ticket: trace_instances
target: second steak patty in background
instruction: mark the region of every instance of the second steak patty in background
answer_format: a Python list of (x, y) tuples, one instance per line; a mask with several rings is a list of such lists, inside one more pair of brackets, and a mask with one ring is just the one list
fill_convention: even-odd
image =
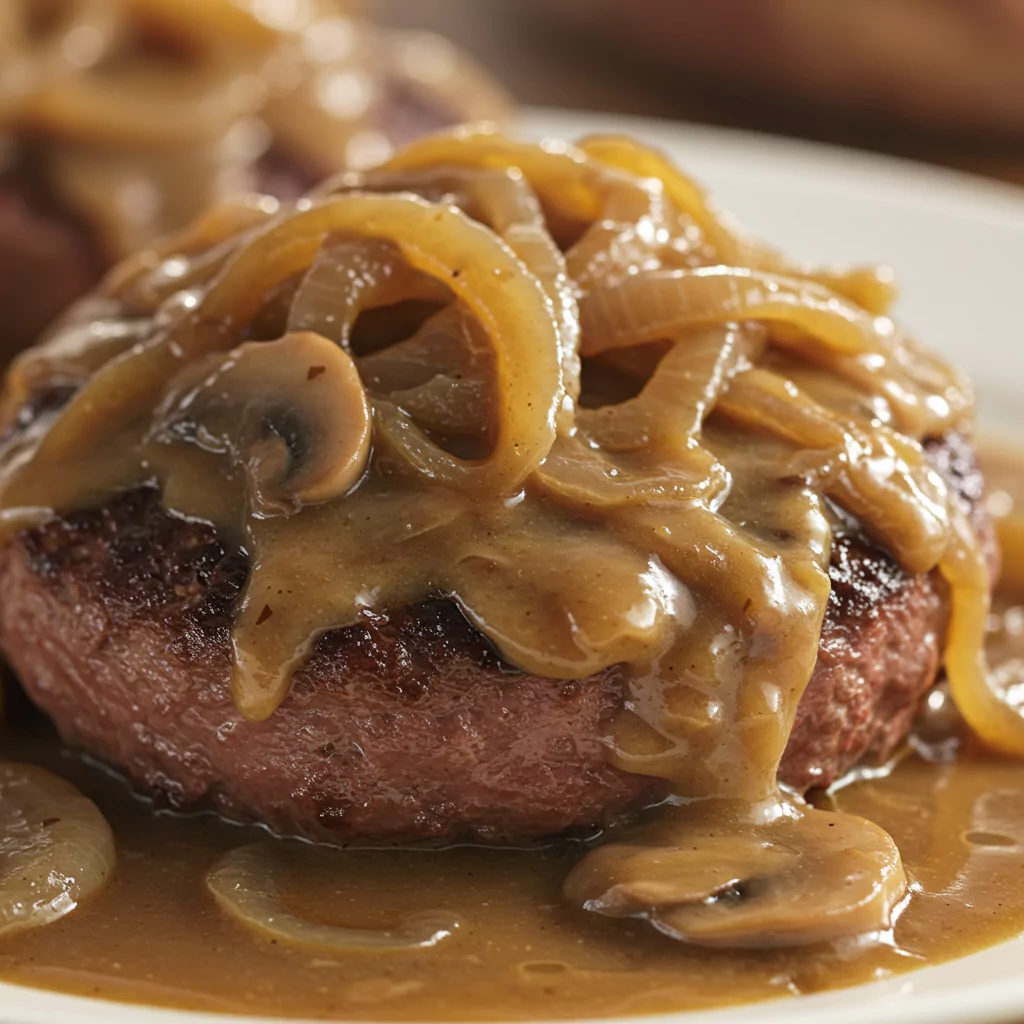
[[(264, 821), (280, 832), (322, 840), (474, 838), (503, 843), (604, 826), (663, 797), (660, 781), (622, 772), (609, 763), (606, 736), (627, 695), (624, 675), (615, 667), (576, 682), (542, 678), (513, 669), (443, 596), (327, 633), (295, 676), (286, 702), (264, 723), (245, 722), (232, 703), (230, 631), (249, 568), (244, 552), (229, 549), (210, 526), (167, 515), (153, 490), (142, 490), (23, 534), (0, 558), (0, 644), (33, 701), (54, 720), (64, 739), (123, 770), (140, 788), (177, 809), (208, 803), (232, 819)], [(830, 568), (832, 587), (816, 663), (780, 768), (780, 780), (800, 790), (829, 784), (863, 758), (883, 760), (908, 733), (922, 697), (936, 681), (948, 611), (948, 592), (937, 572), (911, 576), (864, 537), (850, 533), (835, 537)], [(969, 443), (955, 434), (928, 445), (932, 460), (971, 509), (995, 562), (995, 543), (981, 504), (982, 484)]]

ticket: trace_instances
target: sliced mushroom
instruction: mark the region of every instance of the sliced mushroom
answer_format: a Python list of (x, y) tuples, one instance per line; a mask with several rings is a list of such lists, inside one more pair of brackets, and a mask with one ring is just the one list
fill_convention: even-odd
[(157, 440), (169, 441), (186, 436), (207, 450), (230, 454), (248, 473), (253, 510), (262, 515), (291, 514), (304, 505), (320, 503), (345, 494), (359, 481), (369, 458), (372, 420), (369, 403), (354, 363), (339, 345), (313, 332), (295, 332), (275, 342), (248, 342), (214, 361), (186, 371), (158, 416)]
[(207, 887), (220, 906), (243, 925), (261, 935), (293, 945), (314, 948), (322, 952), (371, 952), (412, 950), (432, 947), (452, 935), (460, 925), (456, 915), (440, 912), (425, 912), (407, 916), (398, 928), (387, 930), (343, 927), (316, 922), (297, 916), (288, 910), (279, 893), (275, 877), (280, 871), (284, 854), (277, 844), (263, 843), (239, 848), (226, 855), (207, 875)]
[(80, 902), (96, 895), (109, 882), (116, 860), (112, 832), (98, 809), (69, 783), (39, 768), (0, 760), (0, 938), (21, 930), (50, 924), (74, 910)]
[(647, 919), (658, 931), (680, 941), (704, 946), (761, 947), (800, 945), (887, 930), (906, 891), (906, 880), (895, 844), (883, 830), (861, 818), (836, 812), (796, 809), (762, 825), (707, 812), (697, 804), (667, 813), (668, 821), (643, 830), (631, 841), (604, 845), (589, 853), (572, 871), (565, 884), (567, 898), (586, 909), (614, 917), (635, 917)]

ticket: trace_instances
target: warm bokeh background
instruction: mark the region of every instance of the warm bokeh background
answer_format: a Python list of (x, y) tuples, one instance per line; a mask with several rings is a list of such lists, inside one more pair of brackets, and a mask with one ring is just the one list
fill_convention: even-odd
[(866, 148), (962, 168), (1024, 184), (1024, 0), (859, 0), (855, 3), (824, 3), (820, 0), (366, 0), (371, 15), (390, 24), (435, 29), (469, 49), (506, 83), (520, 102), (644, 114), (769, 131)]

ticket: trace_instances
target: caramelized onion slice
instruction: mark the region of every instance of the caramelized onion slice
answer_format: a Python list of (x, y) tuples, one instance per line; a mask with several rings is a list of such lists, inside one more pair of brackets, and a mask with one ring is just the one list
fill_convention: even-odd
[(906, 891), (906, 880), (896, 845), (882, 829), (863, 819), (841, 813), (793, 809), (765, 825), (703, 813), (699, 804), (666, 812), (671, 820), (642, 829), (635, 840), (601, 846), (587, 854), (568, 876), (564, 889), (569, 900), (585, 909), (613, 917), (638, 917), (649, 921), (657, 931), (679, 941), (703, 946), (742, 947), (798, 946), (887, 930)]
[(360, 373), (371, 393), (384, 396), (425, 428), (446, 436), (482, 436), (493, 419), (493, 398), (490, 385), (492, 370), (489, 350), (476, 322), (459, 307), (453, 304), (426, 321), (413, 337), (356, 360)]
[(601, 162), (641, 178), (654, 178), (662, 183), (668, 197), (680, 212), (692, 218), (722, 262), (738, 263), (743, 252), (743, 244), (723, 223), (700, 186), (681, 171), (662, 153), (626, 137), (594, 135), (583, 139), (577, 144), (583, 152)]
[(577, 430), (572, 437), (559, 437), (535, 475), (536, 482), (549, 493), (583, 508), (622, 507), (669, 499), (702, 502), (713, 508), (728, 491), (731, 481), (727, 469), (697, 442), (702, 425), (733, 368), (748, 350), (748, 338), (735, 327), (715, 327), (681, 334), (655, 368), (639, 396), (618, 404), (577, 411)]
[(280, 203), (272, 197), (253, 194), (219, 204), (201, 213), (188, 226), (118, 264), (108, 275), (102, 287), (104, 294), (116, 295), (125, 309), (135, 314), (156, 313), (162, 305), (178, 293), (200, 287), (214, 278), (234, 252), (244, 244), (248, 236), (280, 210)]
[(427, 137), (411, 144), (382, 166), (387, 170), (411, 171), (446, 165), (495, 170), (516, 169), (524, 175), (547, 208), (559, 217), (574, 221), (591, 222), (605, 216), (637, 220), (651, 213), (653, 207), (661, 207), (663, 190), (660, 182), (639, 180), (590, 157), (580, 149), (563, 142), (547, 141), (539, 145), (514, 141), (499, 134), (496, 130), (471, 125)]
[(800, 376), (814, 382), (814, 390), (822, 392), (845, 383), (857, 392), (860, 408), (873, 407), (871, 418), (888, 424), (911, 438), (939, 437), (949, 429), (965, 429), (972, 419), (974, 400), (973, 387), (962, 371), (937, 355), (926, 352), (904, 332), (894, 336), (891, 351), (847, 354), (824, 348), (815, 340), (798, 329), (776, 324), (772, 332), (773, 340), (781, 350), (790, 354)]
[(714, 266), (690, 270), (663, 271), (629, 277), (616, 286), (594, 290), (580, 300), (582, 351), (584, 357), (622, 346), (631, 346), (663, 338), (690, 326), (749, 320), (775, 321), (793, 325), (838, 352), (853, 354), (888, 348), (897, 330), (889, 319), (873, 317), (825, 287), (809, 281), (740, 267)]
[(952, 517), (953, 538), (939, 567), (950, 586), (952, 605), (946, 640), (945, 667), (954, 701), (973, 732), (988, 746), (1004, 754), (1024, 758), (1024, 687), (1007, 685), (990, 671), (985, 652), (986, 629), (990, 607), (990, 585), (988, 564), (973, 527), (961, 512), (955, 511)]
[(704, 420), (714, 406), (735, 369), (760, 350), (761, 340), (754, 332), (726, 325), (683, 332), (674, 338), (671, 347), (658, 363), (638, 396), (621, 403), (594, 409), (581, 409), (577, 415), (578, 426), (585, 436), (606, 451), (626, 451), (647, 448), (675, 454), (691, 446), (699, 436)]
[(339, 240), (324, 246), (303, 278), (290, 307), (288, 325), (290, 331), (313, 331), (348, 348), (352, 331), (361, 312), (367, 310), (411, 300), (447, 302), (451, 297), (449, 290), (438, 281), (415, 271), (406, 264), (397, 248), (392, 244), (371, 240)]
[(79, 903), (96, 895), (108, 882), (114, 870), (116, 857), (112, 832), (95, 805), (65, 781), (37, 767), (0, 760), (0, 939), (16, 931), (50, 924), (74, 910)]
[(669, 500), (702, 502), (712, 507), (729, 490), (730, 478), (727, 469), (702, 447), (694, 446), (667, 457), (641, 452), (606, 453), (589, 444), (584, 435), (579, 433), (571, 437), (558, 437), (546, 461), (535, 472), (534, 481), (544, 491), (579, 508), (588, 509), (622, 508)]
[[(271, 285), (287, 276), (283, 268), (309, 265), (321, 231), (342, 232), (392, 242), (411, 267), (443, 282), (481, 324), (494, 350), (497, 423), (494, 450), (485, 461), (462, 460), (442, 450), (409, 421), (387, 409), (377, 420), (385, 440), (419, 471), (437, 481), (463, 487), (516, 489), (548, 452), (555, 435), (555, 420), (565, 396), (560, 366), (559, 329), (550, 300), (534, 277), (525, 273), (518, 259), (492, 231), (466, 217), (461, 211), (405, 195), (350, 195), (329, 199), (275, 227), (242, 252), (204, 301), (203, 316), (229, 315), (239, 306), (250, 306)], [(262, 287), (252, 288), (262, 278)]]
[[(562, 373), (562, 388), (565, 398), (559, 412), (559, 429), (562, 434), (571, 431), (573, 406), (580, 392), (579, 314), (575, 288), (568, 275), (565, 258), (549, 234), (535, 198), (518, 179), (504, 176), (497, 180), (482, 183), (480, 195), (485, 208), (490, 210), (495, 228), (514, 252), (541, 284), (553, 308), (559, 329), (558, 340)], [(511, 189), (517, 194), (514, 201), (506, 196)]]
[(881, 425), (870, 431), (831, 412), (783, 377), (769, 371), (754, 368), (735, 375), (719, 402), (718, 412), (749, 428), (769, 431), (809, 451), (818, 451), (817, 465), (807, 467), (819, 478), (827, 494), (860, 520), (874, 537), (887, 545), (904, 567), (913, 573), (933, 570), (946, 548), (949, 532), (949, 493), (944, 479), (931, 465), (920, 445)]
[(390, 192), (406, 190), (440, 202), (455, 202), (469, 215), (486, 223), (498, 233), (541, 284), (553, 305), (558, 325), (564, 390), (569, 400), (560, 411), (560, 428), (567, 432), (571, 425), (572, 403), (579, 394), (579, 319), (575, 288), (567, 273), (566, 260), (548, 231), (537, 196), (518, 168), (456, 167), (445, 166), (409, 170), (380, 170), (363, 175), (344, 174), (333, 187), (338, 190), (359, 189)]
[(701, 186), (686, 175), (663, 153), (627, 137), (598, 135), (583, 139), (577, 144), (582, 151), (600, 161), (640, 177), (652, 177), (661, 181), (669, 198), (680, 211), (693, 219), (714, 251), (719, 262), (752, 266), (763, 270), (807, 278), (851, 300), (876, 315), (886, 314), (896, 297), (894, 275), (890, 267), (858, 267), (842, 270), (801, 268), (791, 263), (775, 250), (743, 235), (730, 226), (709, 200)]
[(239, 923), (266, 938), (327, 953), (370, 953), (410, 951), (432, 947), (453, 935), (460, 925), (456, 915), (440, 912), (427, 912), (408, 915), (399, 928), (391, 930), (364, 929), (330, 925), (302, 918), (290, 912), (281, 897), (274, 877), (282, 866), (282, 853), (270, 844), (254, 844), (229, 852), (207, 875), (207, 887), (219, 905)]
[(858, 305), (874, 316), (887, 316), (899, 295), (894, 270), (887, 265), (856, 267), (838, 269), (816, 268), (812, 269), (795, 267), (779, 255), (771, 261), (767, 269), (774, 269), (791, 276), (804, 276), (846, 298)]
[(32, 396), (53, 387), (84, 385), (95, 372), (133, 346), (145, 341), (153, 332), (153, 322), (147, 317), (125, 316), (121, 306), (104, 297), (94, 296), (80, 300), (75, 309), (75, 314), (66, 326), (58, 326), (45, 343), (34, 345), (17, 356), (8, 370), (0, 403), (0, 422), (10, 422)]
[(594, 222), (568, 250), (565, 255), (567, 269), (572, 280), (581, 293), (617, 283), (629, 274), (661, 269), (666, 250), (657, 226), (650, 217), (645, 217), (638, 221), (626, 221), (607, 219)]
[(545, 456), (554, 440), (556, 418), (564, 400), (559, 360), (558, 327), (550, 301), (535, 278), (525, 273), (519, 260), (495, 234), (455, 209), (432, 204), (415, 197), (350, 195), (330, 199), (269, 225), (242, 244), (193, 312), (165, 335), (109, 363), (75, 397), (38, 449), (37, 460), (66, 459), (144, 414), (187, 360), (231, 347), (238, 331), (255, 316), (269, 291), (311, 265), (326, 235), (340, 233), (391, 241), (410, 266), (444, 282), (480, 322), (494, 349), (497, 404), (495, 447), (487, 460), (462, 460), (442, 450), (399, 413), (379, 420), (385, 438), (411, 465), (438, 482), (466, 488), (515, 491)]

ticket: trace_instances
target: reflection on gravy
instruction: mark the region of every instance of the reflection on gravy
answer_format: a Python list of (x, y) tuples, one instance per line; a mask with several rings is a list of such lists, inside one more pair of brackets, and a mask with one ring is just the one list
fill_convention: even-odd
[[(91, 995), (191, 1008), (363, 1020), (569, 1018), (692, 1009), (857, 984), (971, 952), (1024, 931), (1024, 769), (969, 747), (948, 763), (932, 763), (910, 752), (887, 778), (856, 782), (818, 801), (875, 822), (897, 842), (914, 891), (892, 934), (789, 950), (714, 950), (683, 946), (655, 934), (642, 922), (616, 921), (572, 909), (561, 896), (562, 883), (580, 850), (567, 844), (526, 851), (465, 848), (442, 851), (339, 851), (280, 841), (273, 880), (288, 911), (315, 924), (366, 930), (396, 929), (415, 915), (459, 919), (453, 936), (431, 947), (356, 952), (303, 948), (243, 929), (210, 898), (203, 880), (225, 853), (252, 842), (267, 843), (267, 834), (224, 824), (210, 815), (184, 818), (158, 813), (128, 795), (120, 782), (60, 751), (53, 739), (4, 737), (3, 746), (12, 756), (53, 766), (95, 798), (113, 825), (119, 850), (118, 874), (104, 895), (58, 923), (0, 943), (0, 977), (9, 981)], [(1018, 629), (1013, 645), (1003, 632), (999, 643), (1024, 655), (1024, 638)], [(1004, 621), (1020, 623), (1024, 613), (1019, 607), (1004, 613)]]
[[(207, 522), (250, 554), (251, 567), (231, 629), (233, 710), (247, 723), (279, 723), (298, 676), (323, 634), (443, 593), (515, 668), (548, 680), (585, 679), (610, 669), (622, 675), (626, 696), (609, 729), (608, 759), (620, 771), (662, 781), (673, 811), (590, 852), (565, 883), (570, 902), (613, 918), (645, 916), (656, 930), (687, 942), (730, 947), (793, 945), (887, 929), (908, 888), (896, 844), (869, 820), (818, 810), (779, 790), (777, 773), (817, 659), (830, 593), (831, 542), (853, 523), (903, 569), (949, 589), (943, 658), (955, 702), (974, 732), (995, 750), (1024, 754), (1024, 719), (990, 683), (982, 656), (991, 585), (984, 545), (969, 507), (929, 456), (929, 442), (972, 432), (973, 390), (961, 371), (923, 348), (887, 315), (894, 293), (885, 271), (807, 269), (735, 232), (688, 177), (651, 148), (622, 136), (530, 144), (471, 127), (420, 140), (366, 174), (343, 174), (296, 204), (249, 200), (213, 210), (159, 250), (126, 262), (9, 371), (0, 420), (16, 428), (0, 451), (0, 536), (151, 482), (166, 510)], [(365, 352), (354, 342), (361, 318), (382, 315), (387, 339), (403, 306), (426, 302), (434, 311), (404, 340)], [(639, 388), (634, 397), (603, 404), (584, 382), (596, 372)], [(31, 693), (37, 676), (22, 637), (3, 638)], [(62, 407), (23, 417), (38, 396), (71, 385), (75, 393)]]
[[(212, 212), (155, 259), (138, 259), (107, 279), (102, 308), (82, 304), (49, 340), (17, 361), (4, 394), (11, 438), (0, 453), (0, 511), (8, 533), (154, 480), (168, 510), (210, 522), (254, 557), (232, 632), (234, 706), (245, 720), (267, 722), (290, 696), (293, 675), (324, 631), (357, 623), (362, 613), (448, 593), (512, 665), (547, 679), (575, 679), (623, 665), (629, 698), (612, 726), (611, 757), (619, 769), (665, 781), (669, 802), (589, 849), (568, 843), (533, 850), (334, 850), (295, 845), (210, 818), (156, 815), (110, 779), (9, 718), (3, 753), (72, 774), (113, 826), (119, 866), (102, 894), (0, 950), (0, 972), (20, 981), (180, 1005), (365, 1019), (585, 1016), (700, 1006), (853, 983), (979, 947), (1021, 930), (1018, 764), (980, 753), (975, 737), (1008, 754), (1024, 754), (1024, 719), (1018, 698), (1018, 614), (1011, 603), (989, 616), (989, 564), (967, 508), (918, 443), (970, 428), (973, 392), (959, 371), (921, 349), (884, 314), (893, 295), (882, 275), (803, 270), (733, 234), (686, 177), (631, 140), (595, 138), (574, 147), (524, 145), (487, 132), (462, 131), (414, 145), (373, 173), (344, 176), (293, 207), (249, 203)], [(816, 657), (828, 599), (831, 535), (854, 520), (909, 573), (940, 575), (951, 602), (944, 657), (952, 701), (940, 689), (890, 777), (852, 782), (804, 802), (778, 787), (777, 769)], [(61, 799), (63, 782), (31, 768), (7, 786), (38, 787), (37, 813), (22, 828), (51, 853), (96, 818), (91, 802), (54, 815), (39, 809)], [(443, 307), (394, 348), (361, 354), (351, 343), (358, 316), (415, 300)], [(613, 405), (589, 406), (580, 363), (615, 375), (634, 370), (640, 394)], [(78, 387), (66, 406), (19, 419), (31, 398), (70, 381)], [(67, 881), (51, 895), (64, 911), (84, 896)], [(430, 373), (417, 383), (400, 372), (420, 362)], [(19, 807), (0, 787), (0, 813)], [(994, 667), (985, 666), (986, 622)]]
[[(790, 949), (718, 950), (681, 945), (654, 934), (646, 924), (581, 913), (562, 899), (563, 880), (582, 850), (569, 842), (537, 849), (337, 850), (268, 838), (264, 831), (225, 824), (212, 815), (178, 816), (155, 812), (113, 776), (61, 749), (47, 727), (14, 711), (18, 735), (0, 733), (6, 756), (43, 765), (71, 780), (97, 802), (114, 829), (119, 855), (116, 878), (102, 896), (60, 922), (0, 942), (0, 976), (6, 981), (88, 995), (194, 1009), (364, 1020), (433, 1020), (575, 1018), (685, 1010), (806, 993), (866, 982), (975, 951), (1024, 932), (1024, 767), (986, 753), (971, 739), (941, 686), (930, 697), (915, 733), (886, 774), (870, 772), (813, 797), (822, 811), (840, 811), (873, 821), (896, 841), (911, 885), (911, 895), (890, 933)], [(279, 916), (313, 931), (317, 945), (244, 929), (211, 898), (206, 879), (225, 866), (225, 853), (267, 850), (265, 888), (277, 892)], [(1024, 666), (1024, 590), (1010, 586), (995, 603), (988, 650), (993, 670), (1001, 676)], [(337, 940), (338, 934), (394, 935), (403, 931), (421, 940), (359, 950)], [(323, 944), (325, 930), (335, 933), (336, 949)], [(1018, 562), (1004, 573), (1019, 585)], [(425, 941), (445, 928), (450, 932), (442, 942)]]

